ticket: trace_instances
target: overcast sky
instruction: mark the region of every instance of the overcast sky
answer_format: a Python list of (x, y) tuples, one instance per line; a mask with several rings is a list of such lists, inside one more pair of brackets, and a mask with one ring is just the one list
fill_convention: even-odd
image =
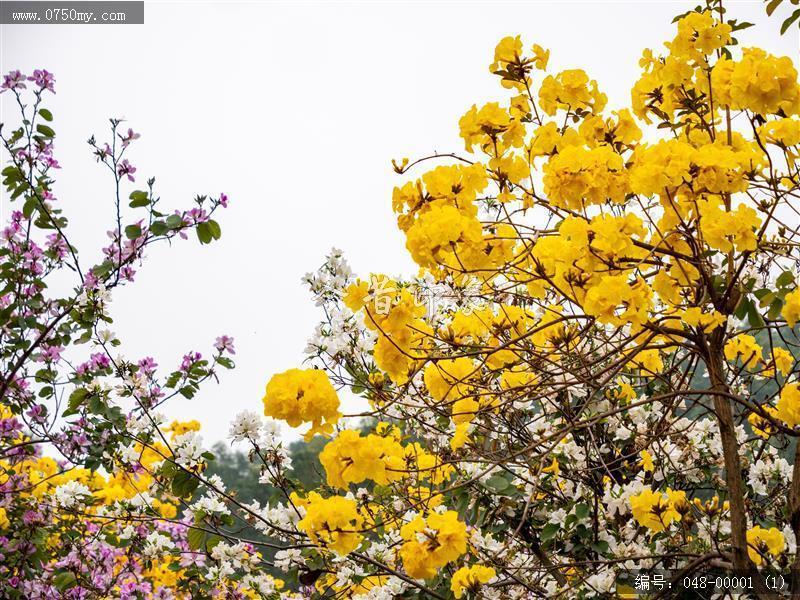
[[(111, 179), (93, 160), (85, 141), (92, 133), (105, 140), (108, 117), (123, 117), (141, 136), (129, 156), (138, 169), (137, 185), (154, 175), (165, 206), (186, 207), (196, 193), (228, 193), (232, 204), (219, 218), (224, 233), (220, 242), (201, 248), (196, 239), (151, 251), (134, 284), (116, 292), (113, 304), (114, 328), (129, 359), (152, 354), (161, 365), (173, 369), (187, 349), (207, 352), (218, 333), (235, 336), (238, 367), (190, 401), (176, 399), (165, 411), (171, 416), (201, 420), (207, 441), (222, 439), (234, 414), (245, 409), (260, 410), (264, 387), (271, 374), (300, 364), (307, 340), (320, 316), (300, 279), (305, 272), (316, 269), (332, 245), (343, 249), (357, 273), (379, 272), (410, 275), (416, 272), (390, 210), (391, 189), (402, 180), (391, 171), (390, 159), (461, 150), (457, 121), (471, 104), (507, 98), (488, 69), (496, 42), (503, 36), (521, 34), (526, 47), (535, 42), (551, 49), (551, 69), (584, 68), (609, 96), (609, 108), (625, 107), (638, 72), (637, 62), (643, 47), (658, 47), (675, 32), (670, 19), (698, 2), (537, 2), (482, 2), (310, 3), (234, 2), (146, 2), (145, 25), (0, 26), (1, 70), (45, 68), (57, 74), (57, 95), (49, 100), (57, 132), (57, 154), (62, 166), (56, 190), (86, 264), (94, 262), (113, 219)], [(733, 16), (761, 25), (739, 35), (741, 42), (798, 59), (798, 32), (778, 36), (779, 19), (766, 20), (762, 1), (726, 2)], [(3, 122), (14, 112), (6, 94), (0, 96)], [(3, 222), (8, 216), (8, 198), (2, 198)]]

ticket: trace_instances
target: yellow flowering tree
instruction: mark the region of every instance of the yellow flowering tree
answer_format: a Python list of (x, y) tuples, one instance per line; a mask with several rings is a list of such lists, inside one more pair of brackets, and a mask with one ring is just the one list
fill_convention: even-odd
[[(368, 399), (367, 421), (354, 420), (320, 394), (319, 412), (328, 411), (333, 436), (320, 456), (328, 484), (287, 504), (307, 510), (298, 528), (313, 542), (290, 567), (318, 590), (368, 598), (385, 596), (521, 598), (546, 596), (587, 597), (613, 595), (618, 577), (627, 569), (667, 568), (682, 576), (713, 566), (743, 572), (758, 566), (793, 567), (800, 528), (800, 461), (794, 454), (800, 419), (797, 367), (800, 291), (798, 287), (800, 88), (792, 60), (738, 45), (733, 36), (750, 25), (729, 20), (717, 2), (678, 17), (675, 33), (662, 50), (645, 50), (628, 106), (610, 110), (600, 84), (582, 69), (552, 69), (550, 51), (511, 36), (499, 41), (491, 66), (506, 96), (469, 108), (458, 123), (465, 153), (394, 162), (395, 172), (412, 177), (394, 190), (392, 205), (409, 252), (421, 269), (415, 277), (396, 281), (379, 274), (356, 279), (337, 250), (308, 282), (327, 315), (310, 344), (314, 378), (325, 372), (334, 386)], [(274, 390), (283, 373), (269, 381), (265, 414), (275, 417)], [(343, 544), (329, 535), (337, 529), (359, 535)], [(306, 395), (286, 402), (314, 403)]]

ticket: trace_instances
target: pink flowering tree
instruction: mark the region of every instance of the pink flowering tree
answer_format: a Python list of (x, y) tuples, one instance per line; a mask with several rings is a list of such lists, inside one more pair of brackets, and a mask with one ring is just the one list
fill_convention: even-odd
[[(121, 342), (110, 331), (109, 303), (115, 288), (133, 283), (150, 246), (195, 236), (205, 245), (221, 237), (215, 213), (227, 206), (227, 195), (197, 196), (188, 208), (168, 209), (156, 193), (153, 178), (142, 183), (131, 154), (140, 135), (113, 118), (106, 140), (89, 139), (90, 149), (109, 182), (109, 200), (116, 213), (101, 260), (92, 264), (72, 241), (67, 213), (70, 204), (56, 197), (56, 174), (61, 168), (54, 152), (54, 116), (46, 106), (48, 96), (55, 93), (54, 75), (39, 69), (29, 76), (15, 70), (5, 75), (0, 92), (19, 108), (17, 122), (0, 124), (0, 136), (7, 160), (3, 173), (3, 227), (0, 237), (0, 596), (6, 598), (118, 597), (171, 596), (169, 568), (187, 570), (203, 558), (187, 553), (186, 527), (179, 519), (169, 487), (158, 486), (148, 467), (180, 454), (190, 457), (176, 470), (201, 469), (211, 455), (193, 456), (196, 440), (190, 435), (140, 434), (157, 419), (157, 408), (177, 394), (191, 399), (209, 379), (216, 379), (219, 368), (232, 368), (233, 339), (219, 336), (207, 356), (191, 350), (173, 370), (164, 373), (150, 356), (127, 359), (120, 354)], [(174, 563), (156, 560), (167, 551), (177, 552)], [(192, 583), (183, 584), (190, 594)]]

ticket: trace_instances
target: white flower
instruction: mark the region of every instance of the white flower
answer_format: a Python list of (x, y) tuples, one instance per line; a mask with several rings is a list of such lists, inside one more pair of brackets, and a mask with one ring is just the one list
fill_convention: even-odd
[(204, 496), (193, 504), (190, 509), (194, 513), (203, 512), (207, 513), (226, 514), (224, 515), (231, 514), (226, 504), (214, 497), (208, 496)]
[(300, 549), (279, 550), (275, 555), (274, 563), (277, 568), (287, 573), (293, 567), (305, 564), (305, 560), (302, 555)]
[(272, 419), (267, 419), (262, 421), (260, 432), (260, 437), (258, 441), (259, 446), (266, 447), (273, 447), (280, 443), (281, 433), (281, 426), (279, 421)]
[(91, 495), (89, 488), (83, 484), (73, 480), (58, 486), (55, 491), (55, 497), (57, 504), (65, 508), (70, 508), (79, 506), (85, 503), (86, 497)]
[(189, 431), (180, 435), (176, 436), (174, 440), (175, 444), (175, 461), (179, 464), (187, 468), (192, 468), (201, 462), (204, 450), (202, 446), (202, 437), (198, 435), (196, 431)]
[(253, 440), (257, 439), (262, 420), (261, 415), (254, 411), (247, 410), (237, 414), (229, 430), (229, 438), (234, 442), (239, 442), (249, 439)]
[(566, 518), (567, 514), (566, 509), (560, 508), (557, 510), (552, 512), (549, 519), (549, 523), (557, 523), (555, 524), (563, 523)]
[(152, 532), (147, 536), (143, 550), (144, 555), (148, 557), (155, 557), (160, 556), (174, 549), (175, 545), (170, 538), (158, 532)]

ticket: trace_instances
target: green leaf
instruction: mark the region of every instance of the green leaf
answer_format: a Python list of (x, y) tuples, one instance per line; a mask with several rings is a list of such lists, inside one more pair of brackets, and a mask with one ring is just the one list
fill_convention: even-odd
[(795, 280), (795, 274), (788, 270), (781, 273), (776, 280), (776, 285), (779, 287), (787, 287), (793, 284)]
[(756, 328), (763, 328), (765, 324), (763, 319), (756, 306), (754, 303), (750, 303), (747, 313), (748, 321), (751, 327)]
[(751, 299), (745, 295), (740, 301), (735, 311), (734, 310), (734, 315), (737, 319), (742, 320), (744, 319), (748, 312), (752, 303)]
[(209, 220), (207, 223), (210, 232), (213, 238), (217, 240), (221, 238), (221, 229), (218, 223), (213, 220)]
[(136, 224), (132, 224), (125, 227), (125, 234), (127, 238), (132, 240), (137, 238), (141, 236), (142, 231), (140, 226)]
[(46, 121), (50, 122), (54, 119), (52, 114), (49, 110), (45, 108), (41, 108), (38, 112)]
[(211, 242), (213, 238), (208, 222), (201, 222), (196, 226), (196, 230), (197, 236), (201, 244), (207, 244)]
[(590, 508), (587, 504), (578, 504), (575, 508), (575, 514), (578, 519), (584, 519), (588, 517), (590, 512)]
[(559, 524), (550, 522), (543, 528), (540, 535), (542, 542), (548, 541), (556, 535), (560, 528)]
[(39, 124), (36, 128), (37, 132), (46, 137), (51, 138), (55, 137), (55, 131), (48, 126), (43, 124)]
[(766, 8), (766, 12), (768, 16), (771, 16), (776, 9), (783, 1), (784, 0), (770, 0)]
[(191, 528), (187, 534), (187, 538), (189, 545), (190, 549), (197, 550), (202, 547), (205, 540), (206, 534), (205, 532), (199, 529), (195, 528)]
[(775, 320), (779, 318), (784, 304), (784, 301), (779, 297), (774, 300), (770, 306), (767, 316), (770, 320)]
[(180, 227), (183, 225), (182, 216), (174, 214), (167, 217), (166, 221), (166, 225), (171, 229), (175, 229)]
[(150, 202), (147, 192), (138, 190), (131, 193), (129, 197), (132, 201), (128, 205), (133, 208), (147, 206)]
[(84, 388), (76, 388), (70, 395), (68, 401), (68, 406), (69, 410), (76, 411), (80, 406), (84, 402), (88, 395), (88, 391)]
[(800, 9), (798, 9), (793, 12), (791, 16), (784, 21), (781, 27), (780, 32), (782, 36), (794, 22), (800, 19)]
[(191, 496), (199, 485), (199, 480), (189, 472), (181, 470), (173, 477), (171, 488), (173, 495), (184, 498)]
[(76, 583), (76, 577), (73, 572), (65, 571), (60, 573), (53, 578), (53, 583), (59, 591), (63, 591), (72, 586)]
[(495, 491), (500, 493), (507, 489), (510, 485), (509, 481), (500, 475), (494, 475), (486, 481), (486, 486)]
[(154, 235), (162, 235), (168, 232), (169, 228), (164, 221), (157, 220), (151, 223), (150, 228), (150, 232)]

